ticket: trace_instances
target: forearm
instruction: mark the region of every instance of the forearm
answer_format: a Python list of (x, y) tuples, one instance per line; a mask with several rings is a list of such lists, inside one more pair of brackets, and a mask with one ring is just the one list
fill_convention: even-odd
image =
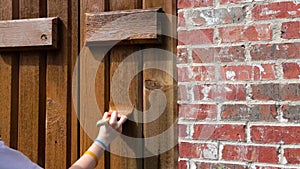
[[(93, 169), (96, 165), (97, 163), (93, 155), (85, 153), (85, 154), (80, 157), (70, 168), (71, 169)], [(90, 149), (86, 150), (94, 154), (97, 158), (98, 159), (100, 158), (104, 151), (104, 150), (103, 146), (96, 142), (95, 142), (88, 148)]]

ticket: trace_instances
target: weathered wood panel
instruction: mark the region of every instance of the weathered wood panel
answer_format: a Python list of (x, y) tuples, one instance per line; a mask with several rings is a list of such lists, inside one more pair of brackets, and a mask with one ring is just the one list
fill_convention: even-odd
[(71, 33), (71, 46), (69, 63), (68, 70), (68, 90), (70, 93), (68, 96), (68, 105), (70, 114), (68, 116), (67, 122), (67, 126), (70, 126), (70, 135), (67, 139), (67, 142), (69, 146), (68, 149), (70, 149), (70, 160), (67, 165), (70, 166), (79, 158), (79, 154), (78, 153), (79, 149), (80, 141), (78, 141), (79, 135), (79, 129), (77, 113), (77, 107), (74, 107), (73, 100), (72, 101), (73, 96), (72, 89), (73, 86), (71, 85), (72, 81), (71, 81), (73, 76), (75, 64), (78, 58), (79, 48), (79, 26), (78, 22), (79, 12), (79, 1), (71, 1), (70, 5), (71, 5), (70, 9), (71, 9), (70, 19)]
[[(80, 58), (81, 58), (80, 62), (81, 64), (89, 53), (86, 53), (88, 52), (82, 50), (82, 48), (85, 42), (84, 32), (85, 26), (85, 13), (88, 12), (103, 12), (105, 9), (105, 1), (103, 0), (84, 0), (80, 1), (80, 3), (81, 8), (80, 9), (80, 16), (81, 20), (80, 27)], [(105, 70), (107, 66), (107, 57), (106, 57), (99, 66), (96, 76), (95, 89), (96, 90), (91, 92), (96, 92), (96, 98), (99, 108), (99, 109), (102, 113), (106, 110), (108, 109), (108, 98), (107, 94), (108, 90), (108, 84), (107, 82)], [(95, 138), (90, 138), (81, 126), (80, 131), (80, 154), (83, 154), (89, 147), (93, 142)], [(96, 169), (101, 169), (105, 168), (105, 155), (103, 155), (99, 161), (97, 166)], [(80, 90), (84, 90), (84, 87), (83, 89), (82, 85)], [(92, 53), (95, 52), (97, 53), (97, 51), (92, 51)], [(95, 128), (95, 124), (90, 124), (94, 126)], [(99, 51), (98, 49), (98, 52), (101, 52), (101, 50)], [(100, 115), (99, 113), (99, 117), (100, 119)], [(80, 103), (83, 104), (84, 102)]]
[[(110, 91), (111, 99), (111, 103), (116, 110), (123, 113), (125, 115), (129, 116), (129, 120), (123, 126), (123, 134), (124, 134), (133, 138), (142, 138), (142, 125), (133, 120), (142, 119), (142, 114), (134, 113), (135, 114), (130, 114), (133, 107), (137, 109), (142, 110), (142, 97), (141, 74), (137, 74), (136, 73), (139, 69), (141, 65), (141, 57), (142, 53), (138, 50), (142, 49), (138, 46), (117, 46), (112, 49), (110, 56), (110, 74), (111, 78), (110, 80), (111, 86)], [(143, 166), (141, 158), (128, 158), (133, 155), (131, 152), (141, 155), (143, 150), (143, 141), (138, 141), (133, 144), (132, 142), (126, 142), (126, 139), (119, 137), (114, 141), (112, 142), (110, 148), (111, 152), (110, 161), (111, 159), (110, 166), (113, 169), (139, 169)], [(123, 59), (130, 57), (134, 52), (136, 57), (126, 61)], [(131, 80), (128, 87), (125, 82), (128, 80)], [(136, 77), (133, 79), (130, 78), (136, 74)], [(132, 105), (126, 103), (130, 102)], [(122, 67), (119, 65), (122, 64)], [(118, 74), (116, 75), (116, 71)]]
[(142, 1), (140, 0), (125, 0), (127, 1), (123, 0), (109, 0), (109, 11), (123, 10), (134, 9), (140, 9), (141, 7)]
[[(141, 48), (137, 47), (130, 47), (126, 46), (128, 47), (119, 47), (113, 48), (110, 54), (110, 61), (111, 67), (110, 72), (110, 76), (113, 76), (113, 72), (115, 72), (120, 63), (124, 58), (128, 57), (129, 54), (139, 50)], [(124, 169), (128, 168), (129, 169), (142, 168), (142, 159), (138, 159), (122, 157), (118, 156), (114, 154), (111, 154), (110, 159), (110, 167), (113, 168), (119, 168)], [(109, 0), (109, 11), (125, 10), (140, 9), (141, 7), (141, 1), (139, 0)], [(128, 127), (127, 135), (132, 135), (132, 137), (139, 137), (139, 135), (142, 135), (142, 132), (140, 131), (142, 126), (124, 124), (124, 128)], [(138, 99), (140, 95), (142, 94), (138, 92), (137, 85), (132, 89), (137, 89), (130, 92), (129, 90), (128, 94), (134, 94), (132, 95), (137, 97), (134, 99)], [(112, 150), (115, 146), (116, 148), (120, 147), (117, 143), (122, 140), (116, 140), (116, 142), (111, 145)], [(116, 153), (116, 154), (120, 154), (125, 151), (125, 152), (128, 150), (123, 149), (119, 149)], [(135, 68), (138, 68), (138, 63), (133, 63)], [(128, 77), (125, 71), (124, 74), (123, 78), (127, 78)], [(137, 100), (133, 100), (133, 104), (138, 104)], [(126, 109), (126, 107), (121, 106), (123, 107), (116, 108), (119, 109)], [(138, 82), (133, 81), (133, 84), (137, 84)], [(138, 142), (136, 146), (140, 146)], [(116, 89), (110, 89), (112, 90), (110, 91), (114, 90)], [(141, 78), (136, 78), (139, 79)]]
[[(34, 162), (37, 163), (38, 161), (38, 150), (39, 128), (39, 60), (39, 52), (20, 52), (19, 71), (19, 100), (18, 123), (18, 150), (22, 152)], [(3, 38), (8, 40), (12, 44), (3, 44), (6, 45), (21, 45), (15, 42), (20, 41), (22, 45), (24, 43), (31, 46), (32, 42), (29, 44), (31, 40), (27, 41), (28, 40), (23, 41), (21, 40), (27, 38), (24, 36), (31, 36), (27, 34), (23, 34), (22, 28), (24, 32), (28, 31), (28, 33), (32, 31), (29, 19), (25, 19), (29, 22), (16, 22), (8, 21), (7, 25), (10, 25), (3, 31), (11, 30), (11, 32), (7, 31), (8, 35), (11, 34), (13, 38), (18, 38), (10, 41), (8, 36)], [(23, 0), (19, 0), (19, 18), (39, 18), (39, 0), (34, 0), (30, 2), (32, 3), (27, 3)], [(35, 20), (33, 26), (39, 24)], [(17, 37), (13, 37), (15, 34), (20, 36), (20, 39)]]
[[(11, 96), (12, 89), (11, 91), (12, 86), (11, 85), (13, 71), (12, 64), (12, 57), (13, 57), (11, 53), (8, 53), (0, 52), (0, 91), (1, 95), (0, 104), (0, 115), (2, 120), (0, 122), (0, 134), (3, 141), (9, 146), (10, 146), (10, 142), (11, 136), (10, 134), (11, 130), (11, 113), (12, 107), (11, 102), (12, 94)], [(7, 20), (12, 18), (12, 4), (10, 0), (2, 0), (3, 5), (0, 9), (0, 20)]]
[[(39, 49), (53, 49), (57, 48), (57, 20), (56, 16), (51, 18), (47, 18), (25, 19), (12, 20), (4, 21), (0, 21), (0, 50), (16, 50), (20, 49), (27, 50), (36, 48)], [(37, 4), (31, 4), (39, 10)], [(21, 5), (30, 4), (31, 3), (21, 3)], [(27, 11), (27, 15), (29, 15)], [(26, 18), (26, 16), (23, 17)]]
[[(150, 95), (148, 94), (152, 93), (152, 97), (157, 97), (153, 89), (160, 89), (165, 95), (167, 101), (165, 107), (166, 105), (164, 112), (160, 115), (158, 119), (152, 122), (144, 124), (144, 137), (151, 137), (155, 135), (161, 134), (169, 128), (174, 123), (176, 127), (177, 111), (177, 98), (176, 94), (177, 92), (176, 85), (177, 87), (176, 80), (177, 75), (176, 64), (176, 57), (171, 57), (161, 56), (161, 61), (160, 59), (150, 60), (155, 56), (155, 52), (148, 53), (146, 52), (144, 57), (150, 59), (145, 61), (144, 66), (154, 65), (162, 67), (164, 71), (154, 69), (150, 71), (144, 71), (143, 75), (145, 88), (144, 93), (145, 101)], [(166, 36), (163, 40), (163, 45), (154, 47), (174, 54), (175, 56), (176, 52), (176, 5), (176, 1), (170, 0), (143, 0), (143, 8), (163, 7), (162, 8), (164, 12), (169, 15), (163, 19), (163, 34)], [(158, 156), (151, 157), (144, 160), (144, 169), (161, 168), (177, 168), (177, 161), (178, 157), (177, 152), (178, 152), (176, 145), (174, 148), (164, 153), (162, 153)], [(160, 145), (155, 145), (159, 149), (151, 151), (157, 152), (162, 149), (161, 147), (165, 145), (170, 145), (174, 144), (174, 141), (177, 141), (177, 131), (174, 127), (173, 133), (169, 138), (159, 137), (157, 141)], [(151, 106), (149, 102), (145, 102), (144, 109), (147, 110)], [(149, 121), (147, 115), (145, 115), (145, 121)], [(145, 48), (153, 47), (154, 46), (145, 46)], [(166, 72), (171, 72), (171, 74), (167, 74)], [(153, 143), (144, 143), (150, 145)], [(149, 86), (149, 83), (154, 86)]]
[(108, 12), (96, 13), (86, 13), (86, 33), (85, 31), (86, 38), (86, 42), (88, 46), (93, 45), (109, 45), (114, 42), (129, 41), (130, 44), (135, 43), (139, 43), (140, 40), (144, 43), (160, 43), (161, 26), (160, 19), (157, 12), (161, 9), (144, 9), (146, 10), (138, 9), (133, 10), (113, 11)]
[(46, 100), (47, 98), (46, 107), (46, 151), (45, 168), (55, 168), (60, 169), (67, 168), (68, 163), (67, 160), (70, 156), (70, 152), (68, 151), (67, 136), (68, 138), (67, 123), (67, 116), (69, 115), (68, 110), (71, 110), (67, 107), (68, 87), (68, 65), (70, 56), (71, 46), (69, 36), (70, 32), (69, 17), (69, 9), (71, 9), (68, 1), (52, 0), (48, 0), (47, 5), (48, 17), (58, 16), (61, 20), (59, 30), (61, 37), (60, 41), (61, 47), (59, 51), (49, 51), (47, 54), (46, 89)]

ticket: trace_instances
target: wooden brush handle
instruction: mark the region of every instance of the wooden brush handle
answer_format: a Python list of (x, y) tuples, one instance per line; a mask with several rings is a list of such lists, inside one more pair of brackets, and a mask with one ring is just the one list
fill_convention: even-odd
[(108, 118), (99, 120), (96, 124), (97, 127), (101, 127), (103, 125), (108, 124), (108, 122), (110, 118), (109, 116)]

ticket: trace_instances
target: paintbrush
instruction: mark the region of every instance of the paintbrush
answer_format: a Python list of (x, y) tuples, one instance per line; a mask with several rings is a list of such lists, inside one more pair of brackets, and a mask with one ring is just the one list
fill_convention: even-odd
[[(108, 124), (108, 120), (109, 121), (111, 117), (110, 113), (106, 119), (102, 119), (97, 122), (96, 125), (97, 127), (101, 127), (103, 125)], [(117, 111), (117, 112), (122, 114), (123, 115), (127, 116), (128, 118), (128, 115), (132, 114), (135, 108), (135, 106), (131, 111), (121, 110), (122, 111)], [(117, 110), (113, 107), (111, 107), (109, 112), (112, 112), (113, 110)], [(119, 116), (118, 119), (119, 121)]]

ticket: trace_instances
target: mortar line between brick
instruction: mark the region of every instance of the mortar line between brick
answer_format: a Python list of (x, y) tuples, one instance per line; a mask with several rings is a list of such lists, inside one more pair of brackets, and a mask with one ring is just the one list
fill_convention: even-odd
[[(227, 161), (223, 160), (218, 161), (212, 160), (206, 160), (198, 159), (190, 158), (192, 159), (188, 159), (190, 160), (197, 163), (204, 163), (221, 164), (219, 163), (225, 164), (229, 164), (244, 165), (248, 165), (248, 163), (246, 162)], [(300, 166), (300, 165), (290, 165), (292, 164), (286, 165), (278, 164), (262, 163), (257, 163), (253, 162), (255, 163), (251, 163), (251, 166), (256, 166), (260, 167), (258, 166), (265, 167), (274, 167), (288, 169), (292, 169), (299, 168)]]
[(252, 44), (250, 45), (256, 45), (273, 44), (277, 45), (275, 44), (295, 43), (299, 43), (300, 41), (300, 39), (284, 39), (280, 40), (264, 41), (251, 41), (233, 42), (229, 43), (213, 44), (214, 43), (208, 44), (202, 44), (184, 45), (178, 45), (178, 48), (192, 48), (190, 49), (197, 48), (214, 47), (226, 47), (239, 46), (244, 45), (249, 42)]
[(272, 27), (274, 23), (279, 24), (286, 23), (284, 22), (289, 22), (300, 21), (300, 18), (274, 18), (276, 19), (266, 20), (246, 20), (243, 22), (237, 23), (219, 24), (206, 25), (200, 26), (182, 26), (177, 28), (177, 30), (187, 30), (187, 31), (203, 29), (211, 29), (213, 25), (216, 29), (221, 28), (231, 27), (238, 26), (246, 26), (244, 27), (256, 25), (270, 24), (271, 26)]

